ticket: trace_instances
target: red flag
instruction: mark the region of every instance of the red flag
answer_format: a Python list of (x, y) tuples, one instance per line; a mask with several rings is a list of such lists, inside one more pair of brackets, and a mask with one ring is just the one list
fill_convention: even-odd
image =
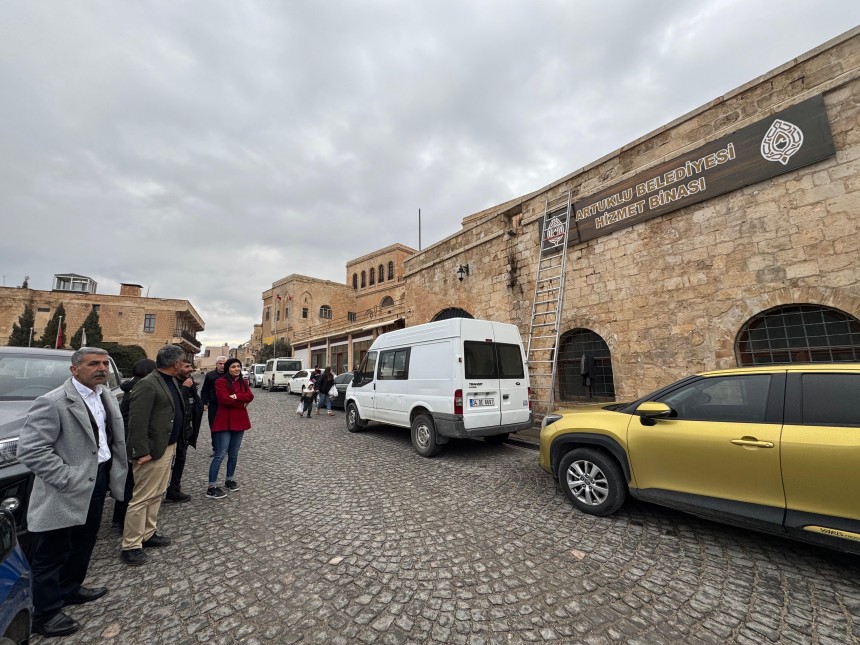
[(276, 297), (278, 301), (282, 300), (281, 296), (278, 294), (276, 294)]

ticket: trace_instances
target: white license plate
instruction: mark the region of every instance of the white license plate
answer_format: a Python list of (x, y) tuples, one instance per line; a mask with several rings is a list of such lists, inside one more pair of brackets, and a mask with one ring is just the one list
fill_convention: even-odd
[(479, 398), (477, 399), (469, 399), (469, 407), (494, 407), (494, 398)]

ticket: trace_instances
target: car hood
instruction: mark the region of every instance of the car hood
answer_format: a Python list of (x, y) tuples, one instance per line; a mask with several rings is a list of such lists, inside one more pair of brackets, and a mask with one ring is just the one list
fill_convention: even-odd
[(6, 401), (0, 403), (0, 439), (18, 435), (29, 410), (33, 406), (33, 401)]
[(610, 408), (614, 411), (629, 404), (626, 402), (622, 403), (610, 402), (602, 402), (604, 403), (599, 403), (571, 406), (572, 407), (563, 408), (553, 411), (553, 414), (561, 414), (565, 415), (570, 414), (583, 414), (603, 410)]

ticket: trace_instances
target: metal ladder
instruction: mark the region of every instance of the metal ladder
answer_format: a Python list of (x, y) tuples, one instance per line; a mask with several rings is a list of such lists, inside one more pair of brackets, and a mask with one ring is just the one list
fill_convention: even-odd
[(552, 412), (557, 361), (557, 348), (565, 285), (565, 273), (572, 203), (572, 192), (566, 195), (547, 201), (542, 221), (541, 238), (539, 246), (536, 282), (528, 342), (527, 359), (530, 376), (532, 409), (535, 421), (540, 422), (548, 414)]

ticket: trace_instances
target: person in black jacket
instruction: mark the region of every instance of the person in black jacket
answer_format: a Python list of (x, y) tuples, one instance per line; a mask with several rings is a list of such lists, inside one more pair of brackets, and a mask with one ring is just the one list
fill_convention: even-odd
[(187, 402), (183, 426), (183, 431), (176, 444), (176, 454), (172, 468), (171, 477), (165, 496), (166, 502), (190, 502), (191, 496), (181, 491), (181, 480), (186, 460), (188, 446), (196, 447), (196, 443), (202, 421), (203, 405), (197, 390), (197, 385), (190, 375), (181, 383), (180, 392)]
[[(132, 379), (122, 383), (120, 387), (124, 393), (123, 399), (120, 404), (120, 411), (124, 422), (126, 437), (127, 433), (131, 395), (134, 386), (145, 376), (155, 370), (156, 364), (152, 359), (141, 359), (135, 363), (132, 369)], [(125, 485), (124, 501), (115, 501), (112, 518), (112, 526), (121, 534), (122, 532), (128, 503), (131, 498), (134, 485), (133, 471), (129, 467)]]
[[(224, 366), (227, 360), (227, 356), (217, 356), (215, 369), (210, 371), (205, 376), (200, 391), (200, 397), (203, 405), (203, 409), (208, 411), (208, 421), (211, 434), (211, 429), (215, 419), (218, 407), (218, 403), (214, 387), (215, 381), (224, 374)], [(213, 451), (213, 457), (215, 450), (215, 439), (213, 433), (211, 438)]]
[(334, 384), (334, 377), (330, 367), (326, 367), (323, 373), (318, 376), (314, 382), (314, 387), (318, 394), (317, 405), (317, 414), (319, 414), (319, 409), (325, 404), (327, 408), (327, 415), (334, 416), (331, 407), (331, 398), (328, 393)]

